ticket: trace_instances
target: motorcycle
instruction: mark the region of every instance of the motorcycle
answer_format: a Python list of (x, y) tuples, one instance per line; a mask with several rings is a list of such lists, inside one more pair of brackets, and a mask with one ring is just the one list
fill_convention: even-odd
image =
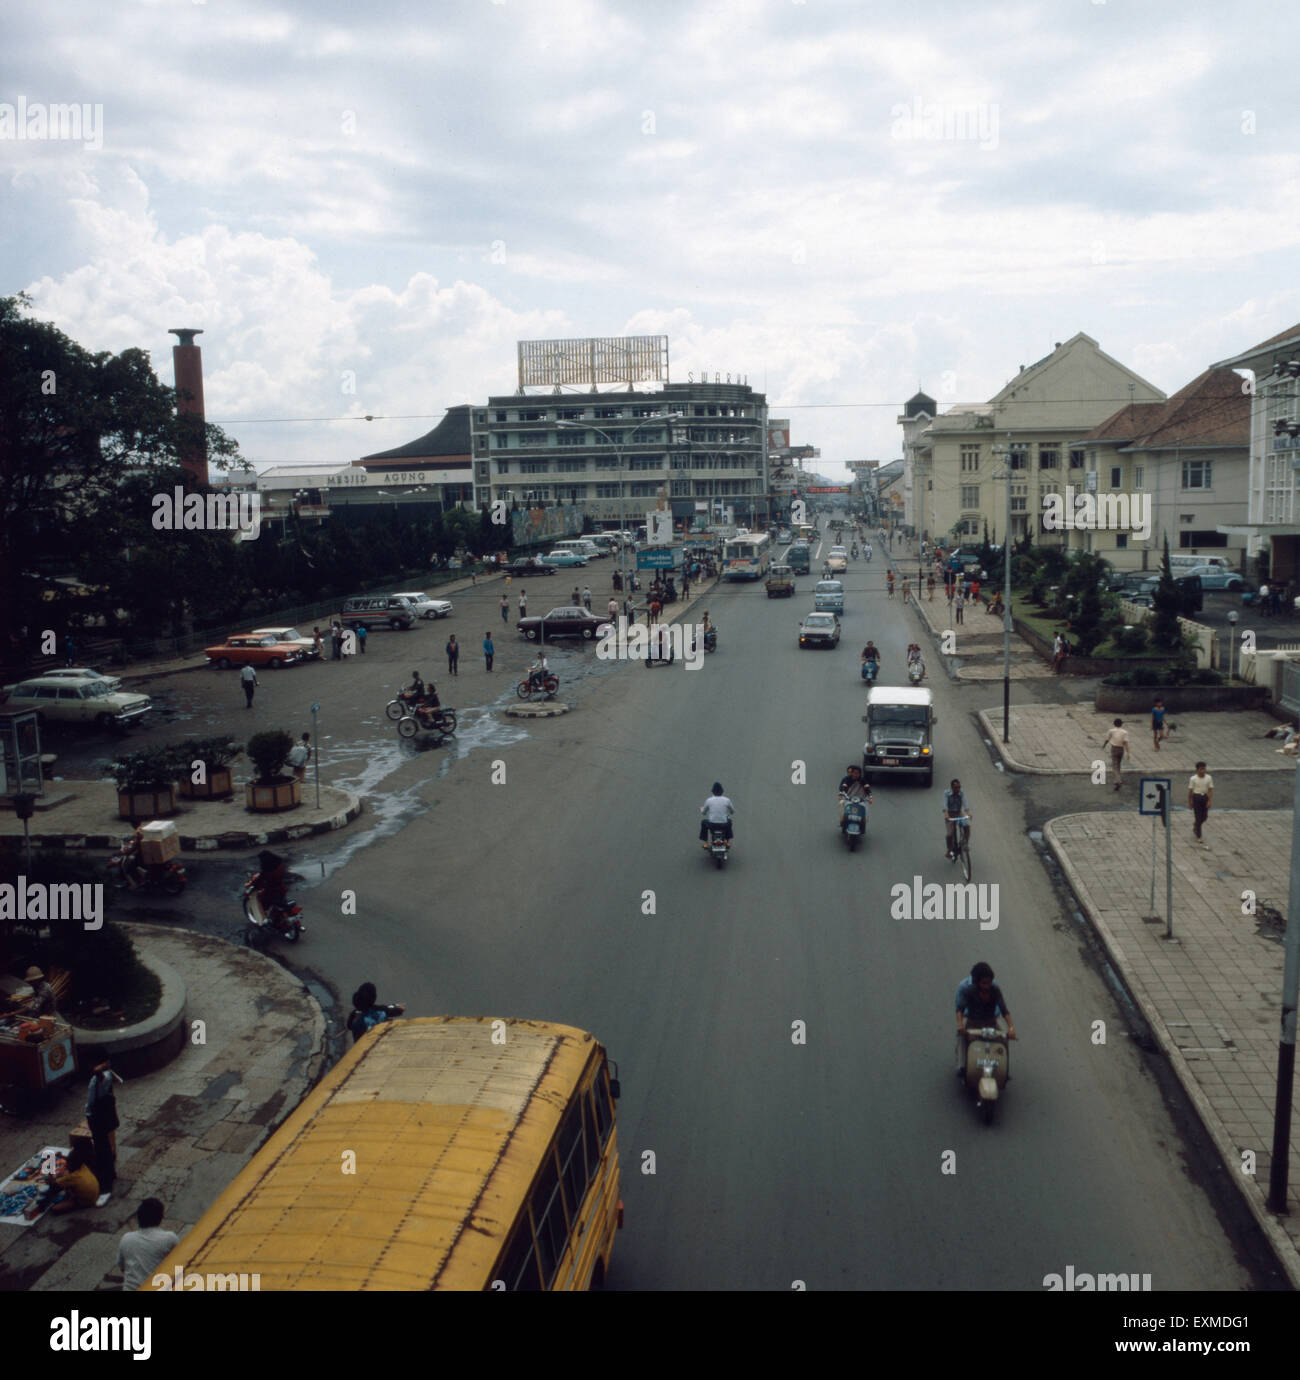
[[(174, 859), (164, 863), (152, 864), (140, 862), (135, 869), (135, 889), (150, 887), (174, 896), (184, 891), (188, 880), (185, 868), (179, 860)], [(127, 856), (127, 844), (123, 845), (107, 864), (110, 885), (116, 889), (125, 890), (132, 887), (133, 883), (125, 868)]]
[(879, 668), (878, 662), (874, 660), (867, 660), (862, 663), (861, 668), (861, 676), (869, 685), (874, 683), (877, 679)]
[(852, 545), (850, 552), (851, 558), (855, 560), (858, 559), (859, 551), (857, 545)]
[(728, 858), (731, 842), (726, 836), (726, 825), (709, 822), (708, 827), (708, 852), (718, 869), (723, 868)]
[(869, 546), (864, 548), (864, 557), (867, 562), (871, 561), (873, 554), (873, 548)]
[(913, 661), (909, 664), (908, 671), (909, 680), (912, 685), (919, 685), (923, 679), (925, 674), (925, 668), (923, 660), (918, 659)]
[(262, 947), (273, 934), (293, 943), (297, 943), (306, 927), (301, 919), (302, 907), (289, 900), (272, 904), (268, 913), (258, 893), (260, 874), (253, 874), (246, 882), (243, 893), (243, 908), (246, 922), (244, 935), (245, 943), (252, 947)]
[(843, 817), (841, 823), (841, 832), (851, 852), (855, 851), (858, 843), (864, 835), (868, 812), (866, 800), (857, 796), (851, 797), (841, 794), (840, 798), (843, 808)]
[(419, 698), (419, 692), (405, 690), (387, 704), (385, 710), (386, 716), (395, 722), (412, 713), (413, 707)]
[(558, 676), (549, 672), (543, 677), (526, 676), (516, 687), (518, 697), (522, 700), (530, 700), (536, 695), (541, 695), (546, 698), (552, 698), (558, 690), (559, 686)]
[(454, 736), (456, 729), (456, 711), (451, 708), (434, 707), (430, 708), (417, 707), (414, 712), (401, 718), (397, 725), (398, 734), (405, 738), (411, 738), (421, 731), (437, 733), (441, 736)]
[(977, 1028), (968, 1027), (964, 1033), (965, 1049), (964, 1086), (976, 1094), (976, 1108), (981, 1114), (986, 1125), (992, 1123), (1000, 1094), (1009, 1076), (1009, 1037), (993, 1027)]
[(704, 632), (704, 649), (706, 653), (716, 652), (717, 648), (717, 631), (715, 627), (711, 627)]

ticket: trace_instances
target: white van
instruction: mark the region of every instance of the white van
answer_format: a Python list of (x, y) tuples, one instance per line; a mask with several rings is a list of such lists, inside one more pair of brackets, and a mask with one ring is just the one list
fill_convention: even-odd
[[(1206, 555), (1193, 555), (1181, 553), (1170, 555), (1170, 569), (1176, 573), (1181, 569), (1186, 570), (1196, 566), (1214, 565), (1226, 569), (1230, 569), (1230, 564), (1226, 557)], [(1159, 573), (1159, 562), (1157, 561), (1154, 573)]]
[(568, 550), (588, 560), (594, 559), (606, 554), (593, 542), (589, 538), (564, 539), (555, 543), (553, 550)]

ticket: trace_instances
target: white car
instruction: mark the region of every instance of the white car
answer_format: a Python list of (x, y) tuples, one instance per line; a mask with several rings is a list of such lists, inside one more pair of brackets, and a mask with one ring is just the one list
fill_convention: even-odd
[(306, 637), (293, 627), (268, 627), (252, 630), (248, 636), (253, 637), (273, 636), (278, 643), (295, 645), (301, 648), (304, 656), (308, 657), (320, 655), (313, 637)]
[[(97, 669), (81, 667), (82, 668), (65, 668), (48, 670), (42, 674), (42, 678), (89, 678), (105, 682), (109, 686), (111, 691), (116, 692), (121, 690), (122, 682), (120, 678), (106, 674)], [(6, 691), (11, 691), (14, 686), (5, 686)]]
[(453, 611), (452, 601), (435, 599), (422, 592), (401, 592), (396, 596), (408, 599), (420, 618), (431, 619), (439, 619), (449, 616)]
[(123, 727), (145, 716), (153, 707), (147, 695), (112, 691), (107, 682), (94, 677), (78, 677), (51, 675), (33, 678), (12, 687), (5, 701), (6, 709), (36, 709), (40, 721), (95, 723), (102, 727)]

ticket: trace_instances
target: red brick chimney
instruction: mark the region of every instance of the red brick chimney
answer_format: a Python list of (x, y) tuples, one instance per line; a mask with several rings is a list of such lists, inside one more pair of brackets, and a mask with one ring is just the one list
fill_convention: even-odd
[(187, 328), (170, 328), (169, 333), (177, 335), (179, 343), (172, 348), (178, 415), (192, 418), (189, 440), (182, 447), (181, 464), (194, 483), (208, 483), (208, 465), (204, 429), (205, 415), (201, 349), (194, 342), (194, 337), (203, 330)]

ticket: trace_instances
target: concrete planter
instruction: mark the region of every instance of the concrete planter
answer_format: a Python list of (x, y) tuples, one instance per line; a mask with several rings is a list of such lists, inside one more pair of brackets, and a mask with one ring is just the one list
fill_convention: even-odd
[[(1168, 664), (1168, 658), (1154, 657), (1149, 659), (1137, 658), (1118, 659), (1114, 658), (1085, 657), (1073, 652), (1067, 659), (1063, 673), (1084, 676), (1101, 676), (1145, 669), (1161, 669)], [(1053, 654), (1053, 644), (1051, 640), (1043, 637), (1028, 625), (1013, 616), (1013, 627), (1016, 633), (1028, 643), (1050, 664)]]
[(184, 1021), (186, 1005), (186, 986), (179, 973), (168, 964), (157, 958), (141, 954), (140, 961), (159, 978), (162, 988), (158, 1008), (153, 1015), (133, 1025), (109, 1030), (82, 1028), (73, 1024), (79, 1070), (88, 1072), (104, 1058), (111, 1058), (116, 1071), (128, 1078), (154, 1071), (172, 1060), (184, 1046), (187, 1030)]
[(207, 782), (201, 785), (193, 783), (188, 776), (182, 778), (178, 786), (180, 795), (184, 798), (193, 799), (217, 799), (231, 796), (234, 792), (232, 772), (228, 767), (209, 768)]
[(126, 820), (138, 820), (164, 817), (176, 813), (175, 786), (171, 785), (164, 788), (153, 790), (118, 791), (118, 801), (119, 817)]
[(1148, 712), (1157, 698), (1162, 699), (1168, 713), (1207, 712), (1265, 708), (1270, 698), (1267, 687), (1195, 685), (1176, 687), (1144, 686), (1119, 687), (1103, 685), (1098, 687), (1094, 705), (1099, 712), (1139, 714)]
[(255, 812), (278, 812), (297, 808), (302, 802), (302, 783), (291, 777), (269, 784), (250, 782), (245, 785), (246, 809)]

